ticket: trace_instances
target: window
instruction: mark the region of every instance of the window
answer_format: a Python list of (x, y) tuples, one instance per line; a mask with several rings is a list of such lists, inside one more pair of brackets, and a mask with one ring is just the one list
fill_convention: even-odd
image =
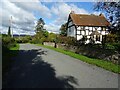
[(69, 32), (71, 32), (71, 27), (69, 27)]
[(105, 29), (107, 28), (103, 27), (103, 31), (107, 30)]
[(81, 27), (81, 30), (84, 30), (84, 27)]
[(86, 32), (86, 35), (89, 35), (89, 30), (84, 31)]
[(100, 41), (100, 35), (96, 35), (96, 41)]

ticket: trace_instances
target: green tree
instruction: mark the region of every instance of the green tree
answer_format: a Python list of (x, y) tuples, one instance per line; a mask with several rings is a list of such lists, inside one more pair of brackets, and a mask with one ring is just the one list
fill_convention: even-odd
[(35, 29), (36, 33), (35, 38), (36, 42), (40, 43), (38, 42), (44, 42), (46, 38), (47, 38), (49, 33), (48, 32), (46, 29), (44, 29), (45, 22), (44, 21), (41, 17), (37, 22), (37, 24), (35, 28), (36, 30)]
[(43, 34), (47, 39), (49, 32), (46, 30), (44, 30), (43, 33)]
[(100, 11), (98, 10), (105, 11), (107, 15), (107, 17), (112, 24), (110, 27), (112, 33), (116, 33), (120, 32), (120, 1), (118, 2), (97, 2), (94, 7), (94, 10)]
[(8, 30), (8, 36), (11, 36), (11, 29), (9, 25)]
[(60, 35), (65, 36), (67, 36), (67, 32), (66, 27), (67, 29), (67, 23), (63, 24), (62, 24), (60, 28)]
[(49, 33), (48, 37), (48, 41), (53, 42), (54, 42), (57, 36), (55, 36), (57, 35), (53, 33)]
[(37, 22), (36, 29), (36, 33), (44, 30), (44, 27), (45, 23), (43, 19), (41, 17)]

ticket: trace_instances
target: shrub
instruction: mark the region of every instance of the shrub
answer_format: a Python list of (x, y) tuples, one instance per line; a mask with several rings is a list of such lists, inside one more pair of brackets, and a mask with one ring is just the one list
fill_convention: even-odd
[(63, 43), (69, 46), (74, 45), (76, 45), (76, 41), (77, 42), (75, 38), (73, 37), (67, 37), (59, 36), (58, 41), (59, 43)]
[(57, 37), (57, 35), (53, 33), (49, 33), (48, 38), (46, 40), (50, 42), (55, 42), (55, 40)]
[(15, 39), (10, 37), (11, 36), (3, 36), (2, 39), (2, 46), (4, 47), (11, 48), (9, 47), (13, 47), (17, 44), (16, 43)]
[(107, 43), (105, 44), (106, 48), (107, 49), (111, 49), (120, 51), (119, 48), (120, 50), (120, 43)]
[(114, 49), (116, 48), (112, 45), (110, 44), (105, 44), (106, 48), (107, 49)]
[(114, 34), (110, 34), (106, 35), (106, 43), (114, 43), (119, 41), (119, 39), (118, 35)]
[(32, 40), (31, 36), (25, 36), (23, 37), (15, 38), (16, 42), (19, 43), (28, 43)]

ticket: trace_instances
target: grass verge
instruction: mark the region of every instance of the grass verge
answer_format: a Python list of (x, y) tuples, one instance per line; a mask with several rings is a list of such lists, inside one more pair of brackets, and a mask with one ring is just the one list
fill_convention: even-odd
[(41, 46), (46, 48), (51, 49), (56, 51), (70, 56), (85, 62), (91, 64), (101, 67), (105, 69), (116, 73), (120, 73), (120, 65), (113, 64), (112, 62), (107, 61), (99, 59), (96, 59), (90, 58), (86, 56), (74, 53), (74, 52), (64, 50), (59, 48), (55, 48), (50, 46), (40, 45), (42, 44), (36, 44), (37, 46)]
[(10, 65), (13, 61), (12, 62), (12, 57), (16, 56), (18, 54), (19, 48), (19, 44), (17, 44), (13, 47), (8, 48), (10, 49), (3, 47), (2, 50), (2, 68), (3, 74), (8, 70)]

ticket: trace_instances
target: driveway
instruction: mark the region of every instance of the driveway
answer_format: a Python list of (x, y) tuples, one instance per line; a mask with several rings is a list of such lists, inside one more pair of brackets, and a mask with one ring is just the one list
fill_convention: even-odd
[(76, 59), (58, 52), (48, 49), (31, 44), (20, 44), (20, 50), (18, 56), (17, 56), (13, 58), (14, 62), (12, 65), (11, 70), (7, 73), (3, 82), (3, 88), (61, 88), (59, 87), (64, 88), (117, 88), (118, 86), (118, 74), (113, 73), (93, 65), (91, 65)]

